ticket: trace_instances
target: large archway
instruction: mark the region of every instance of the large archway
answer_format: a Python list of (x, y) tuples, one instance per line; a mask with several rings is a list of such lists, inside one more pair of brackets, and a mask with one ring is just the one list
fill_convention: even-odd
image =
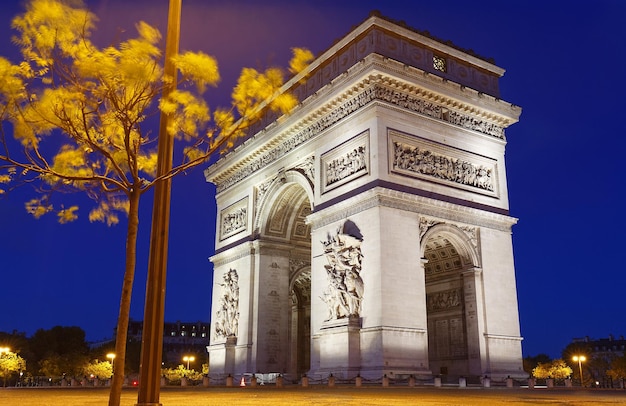
[[(478, 330), (476, 313), (476, 297), (473, 293), (473, 282), (474, 272), (477, 268), (475, 253), (467, 236), (460, 229), (449, 225), (442, 224), (434, 226), (424, 235), (422, 244), (423, 256), (427, 260), (424, 266), (425, 280), (428, 339), (428, 353), (430, 370), (435, 374), (454, 381), (460, 376), (469, 376), (480, 373), (480, 363), (477, 356), (478, 338), (474, 333)], [(469, 278), (469, 286), (465, 281)]]
[(289, 271), (288, 276), (291, 307), (281, 310), (287, 313), (288, 329), (286, 336), (289, 343), (282, 348), (290, 350), (283, 371), (289, 379), (297, 380), (310, 369), (310, 352), (311, 330), (310, 326), (311, 310), (311, 269), (310, 265), (311, 245), (311, 230), (305, 219), (312, 211), (309, 193), (302, 185), (298, 175), (289, 174), (270, 187), (259, 212), (259, 240), (264, 245), (280, 246), (282, 251), (287, 251), (289, 256)]

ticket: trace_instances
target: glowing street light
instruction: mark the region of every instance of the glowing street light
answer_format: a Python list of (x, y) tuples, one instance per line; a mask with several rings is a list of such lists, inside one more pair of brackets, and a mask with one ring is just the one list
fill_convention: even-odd
[(116, 356), (116, 354), (114, 353), (109, 353), (105, 356), (110, 359), (111, 366), (113, 369), (114, 360)]
[(183, 356), (183, 361), (186, 362), (187, 362), (187, 370), (189, 370), (189, 366), (190, 362), (196, 361), (194, 356), (185, 356), (184, 358)]
[(580, 375), (580, 379), (581, 387), (583, 386), (583, 376), (581, 363), (585, 361), (586, 361), (586, 357), (583, 355), (577, 355), (573, 357), (573, 361), (578, 363)]

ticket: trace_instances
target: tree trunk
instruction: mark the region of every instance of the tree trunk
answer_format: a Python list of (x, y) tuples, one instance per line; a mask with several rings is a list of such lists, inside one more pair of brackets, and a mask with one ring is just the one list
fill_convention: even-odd
[(139, 212), (140, 190), (137, 186), (132, 191), (129, 197), (128, 227), (127, 232), (125, 270), (117, 326), (115, 353), (116, 354), (113, 371), (109, 400), (109, 406), (120, 406), (121, 393), (125, 374), (125, 363), (128, 328), (130, 317), (130, 311), (136, 263), (136, 246), (138, 233), (139, 219)]

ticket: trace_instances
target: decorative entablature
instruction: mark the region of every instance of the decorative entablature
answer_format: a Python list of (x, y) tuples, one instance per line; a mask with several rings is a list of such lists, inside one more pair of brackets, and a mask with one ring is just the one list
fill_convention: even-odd
[[(228, 171), (212, 176), (210, 167), (207, 171), (207, 177), (216, 184), (218, 193), (223, 192), (243, 179), (282, 157), (304, 143), (314, 138), (331, 126), (372, 102), (381, 102), (449, 124), (499, 139), (504, 140), (504, 128), (517, 120), (519, 109), (505, 102), (492, 98), (491, 103), (495, 105), (494, 110), (502, 109), (502, 103), (515, 110), (512, 115), (498, 114), (476, 108), (467, 103), (430, 91), (426, 88), (395, 79), (381, 73), (374, 73), (353, 85), (340, 96), (326, 103), (290, 129), (274, 135), (266, 144), (252, 152), (246, 153), (244, 158), (235, 164), (231, 165)], [(382, 65), (384, 61), (379, 55), (369, 55), (367, 65), (371, 67), (375, 62)], [(236, 150), (246, 148), (251, 139)], [(455, 86), (451, 82), (446, 85)]]
[[(472, 234), (476, 227), (483, 227), (511, 233), (511, 227), (517, 223), (517, 219), (509, 216), (460, 205), (439, 200), (388, 189), (381, 187), (375, 187), (357, 196), (346, 199), (328, 208), (313, 213), (307, 217), (307, 221), (315, 230), (375, 207), (388, 207), (418, 214), (422, 217), (426, 216), (437, 219), (436, 221), (444, 223), (450, 223), (462, 228), (464, 232)], [(468, 235), (470, 240), (474, 238)]]

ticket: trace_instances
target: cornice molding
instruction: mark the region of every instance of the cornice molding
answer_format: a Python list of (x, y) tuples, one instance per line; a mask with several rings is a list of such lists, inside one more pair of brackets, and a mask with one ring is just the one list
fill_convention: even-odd
[(378, 206), (387, 207), (420, 214), (420, 215), (434, 217), (443, 221), (455, 222), (459, 225), (471, 225), (489, 228), (510, 233), (513, 225), (517, 223), (517, 219), (512, 217), (429, 198), (392, 190), (378, 186), (363, 193), (345, 200), (327, 208), (313, 213), (307, 217), (307, 223), (311, 224), (313, 231), (338, 221), (346, 219), (356, 214)]

